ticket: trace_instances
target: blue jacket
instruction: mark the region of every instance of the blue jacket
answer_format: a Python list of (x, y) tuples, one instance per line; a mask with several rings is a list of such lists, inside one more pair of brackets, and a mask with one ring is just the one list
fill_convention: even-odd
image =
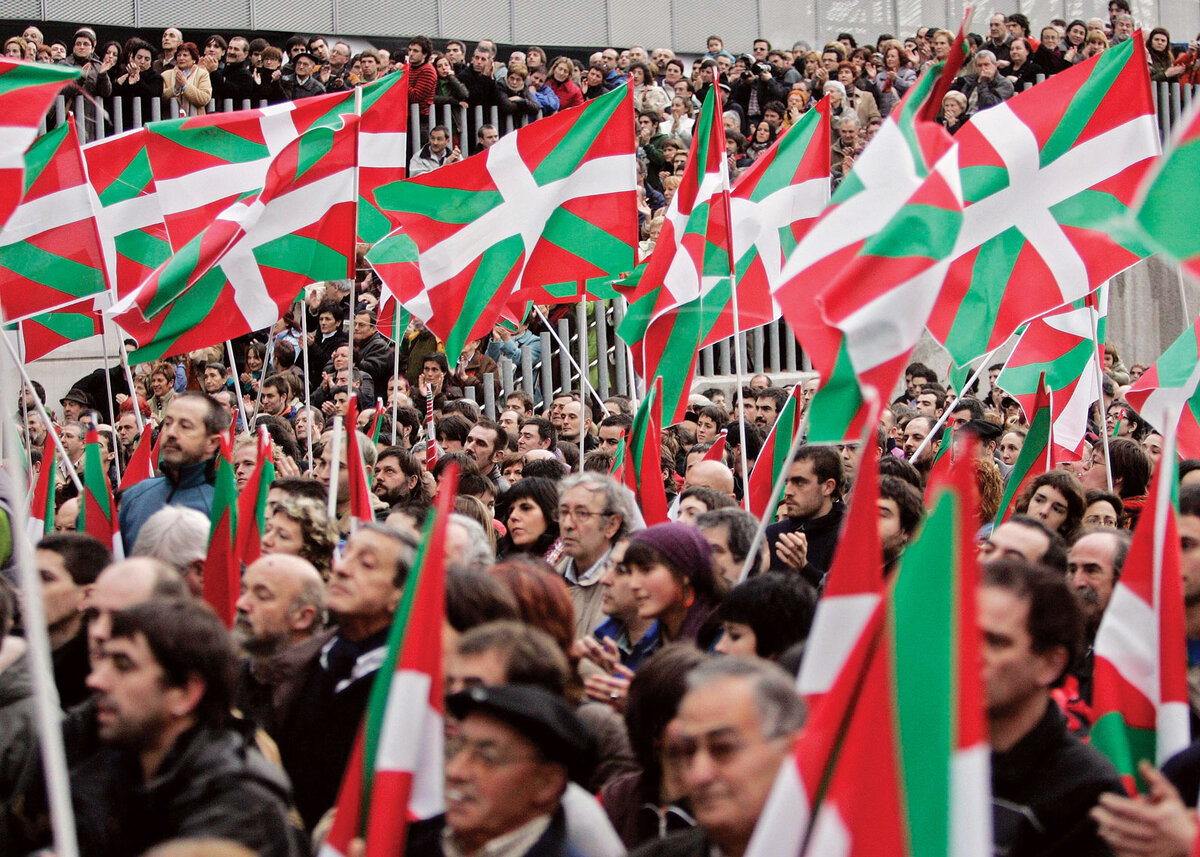
[(149, 517), (161, 508), (168, 505), (182, 506), (202, 512), (206, 517), (210, 516), (215, 488), (209, 480), (209, 469), (211, 459), (182, 468), (177, 483), (165, 475), (142, 481), (127, 489), (121, 497), (119, 522), (126, 553), (130, 554), (136, 541), (139, 531)]

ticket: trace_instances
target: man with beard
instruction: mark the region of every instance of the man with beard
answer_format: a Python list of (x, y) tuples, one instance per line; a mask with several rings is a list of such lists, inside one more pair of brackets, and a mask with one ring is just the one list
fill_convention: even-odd
[(830, 565), (845, 507), (840, 498), (844, 473), (840, 454), (833, 446), (803, 445), (799, 449), (787, 477), (783, 500), (786, 518), (767, 527), (765, 537), (771, 553), (770, 570), (799, 573), (812, 585), (819, 587)]
[(883, 554), (885, 576), (894, 571), (905, 548), (918, 529), (925, 513), (922, 497), (915, 487), (897, 476), (881, 475), (879, 479), (879, 499), (877, 503), (879, 514), (879, 537)]
[(228, 426), (228, 415), (214, 399), (200, 392), (185, 392), (176, 395), (167, 407), (160, 435), (160, 462), (161, 476), (145, 480), (127, 489), (122, 498), (119, 520), (126, 551), (131, 551), (141, 527), (154, 512), (166, 505), (178, 505), (196, 509), (206, 516), (210, 515), (214, 491), (213, 484), (215, 473), (213, 462), (220, 445), (220, 436)]
[(391, 507), (407, 503), (414, 499), (422, 499), (422, 493), (419, 489), (421, 484), (421, 466), (415, 456), (405, 448), (398, 446), (391, 446), (380, 451), (375, 465), (372, 489), (376, 497)]
[(333, 630), (322, 631), (325, 608), (325, 587), (320, 575), (313, 565), (301, 557), (269, 553), (248, 566), (243, 577), (243, 592), (237, 603), (237, 615), (233, 632), (234, 640), (248, 657), (243, 663), (237, 708), (257, 724), (268, 724), (279, 716), (287, 701), (280, 689), (287, 687), (333, 635)]

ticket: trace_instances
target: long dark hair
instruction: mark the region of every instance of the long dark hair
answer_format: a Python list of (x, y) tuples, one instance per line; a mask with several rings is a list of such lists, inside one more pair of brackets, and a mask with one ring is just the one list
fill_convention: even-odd
[(526, 553), (538, 556), (544, 555), (553, 545), (560, 535), (559, 523), (557, 518), (558, 498), (558, 490), (554, 482), (546, 478), (532, 477), (517, 482), (501, 495), (496, 504), (496, 518), (507, 526), (509, 514), (519, 500), (528, 499), (535, 503), (541, 511), (546, 523), (546, 531), (527, 547), (516, 547), (507, 533), (499, 539), (497, 546), (500, 557), (516, 553)]

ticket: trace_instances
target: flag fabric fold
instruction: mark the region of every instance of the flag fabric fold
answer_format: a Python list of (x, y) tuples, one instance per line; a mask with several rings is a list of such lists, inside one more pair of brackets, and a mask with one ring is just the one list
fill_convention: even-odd
[(27, 522), (27, 533), (32, 544), (36, 545), (44, 535), (52, 531), (54, 522), (56, 483), (55, 476), (57, 468), (57, 444), (51, 441), (45, 444), (42, 460), (34, 486), (31, 502), (31, 509)]
[(119, 490), (123, 491), (137, 483), (155, 476), (157, 464), (157, 447), (153, 439), (153, 427), (148, 421), (144, 426), (139, 440), (122, 475)]
[(1177, 448), (1182, 456), (1188, 458), (1200, 457), (1200, 395), (1197, 388), (1200, 383), (1200, 331), (1194, 321), (1163, 353), (1126, 393), (1126, 401), (1151, 425), (1164, 434), (1177, 426)]
[(96, 298), (88, 297), (76, 303), (63, 306), (53, 311), (29, 317), (17, 323), (21, 342), (20, 354), (26, 364), (46, 356), (66, 344), (84, 340), (103, 333), (102, 310), (96, 306), (97, 300), (106, 301), (107, 297)]
[(81, 499), (81, 529), (111, 549), (115, 558), (124, 558), (123, 546), (117, 522), (111, 486), (103, 459), (103, 451), (97, 430), (91, 429), (85, 434), (85, 444), (83, 476), (83, 491)]
[(627, 435), (628, 441), (624, 449), (619, 451), (614, 467), (624, 485), (630, 489), (647, 525), (662, 523), (668, 521), (668, 507), (662, 473), (662, 433), (662, 379), (657, 377), (635, 412), (632, 426)]
[(241, 563), (248, 566), (262, 555), (261, 542), (265, 527), (269, 489), (275, 478), (275, 467), (273, 459), (271, 440), (265, 425), (260, 425), (256, 443), (256, 461), (254, 469), (244, 487), (239, 491), (237, 501), (237, 521), (235, 543), (235, 552)]
[(231, 430), (222, 435), (220, 449), (216, 462), (216, 475), (211, 512), (208, 548), (203, 570), (203, 599), (213, 608), (226, 626), (232, 628), (236, 617), (236, 603), (240, 595), (241, 563), (236, 548), (238, 505), (236, 481), (233, 469)]
[(357, 426), (358, 412), (357, 397), (350, 397), (344, 424), (347, 432), (346, 445), (346, 463), (349, 493), (349, 513), (352, 528), (375, 521), (371, 500), (371, 490), (364, 460), (361, 451)]
[(997, 526), (1011, 515), (1015, 502), (1027, 485), (1039, 476), (1054, 468), (1052, 437), (1053, 394), (1047, 389), (1045, 372), (1039, 376), (1037, 392), (1030, 409), (1030, 424), (1020, 452), (1007, 481), (994, 522)]
[(746, 489), (749, 496), (749, 511), (756, 517), (774, 520), (775, 509), (767, 509), (775, 482), (783, 477), (783, 465), (801, 424), (801, 411), (799, 404), (801, 385), (796, 385), (767, 435), (757, 457), (752, 466)]

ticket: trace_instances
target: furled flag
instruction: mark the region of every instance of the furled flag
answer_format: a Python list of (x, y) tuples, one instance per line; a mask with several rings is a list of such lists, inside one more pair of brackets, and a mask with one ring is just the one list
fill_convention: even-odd
[(1180, 198), (1190, 199), (1200, 177), (1200, 109), (1193, 105), (1191, 111), (1179, 122), (1165, 153), (1147, 172), (1130, 209), (1130, 219), (1139, 237), (1156, 251), (1178, 261), (1193, 278), (1200, 279), (1200, 239), (1189, 218), (1179, 216), (1178, 207)]
[(235, 542), (235, 553), (243, 564), (248, 566), (262, 555), (261, 541), (265, 526), (269, 491), (276, 474), (272, 453), (272, 441), (265, 425), (260, 425), (256, 446), (256, 460), (254, 469), (245, 485), (239, 492), (237, 502), (237, 524)]
[(0, 233), (0, 299), (6, 319), (11, 322), (51, 311), (104, 292), (108, 288), (103, 253), (82, 151), (72, 118), (36, 140), (24, 156), (24, 195)]
[(118, 299), (125, 297), (169, 258), (172, 252), (147, 150), (148, 130), (144, 127), (86, 144), (83, 151), (88, 171), (88, 178), (98, 203), (97, 218), (106, 263), (108, 280)]
[(1151, 484), (1147, 505), (1136, 528), (1122, 571), (1099, 626), (1094, 644), (1095, 664), (1092, 707), (1096, 718), (1091, 730), (1091, 743), (1113, 761), (1131, 794), (1136, 794), (1137, 764), (1147, 758), (1159, 766), (1190, 743), (1186, 642), (1180, 544), (1171, 492), (1176, 476), (1172, 432), (1166, 432), (1162, 457)]
[(83, 489), (81, 500), (81, 529), (111, 548), (115, 557), (120, 558), (124, 556), (120, 533), (116, 522), (115, 505), (107, 472), (103, 459), (103, 453), (98, 431), (91, 429), (86, 433), (84, 458)]
[(158, 461), (157, 446), (153, 439), (153, 427), (148, 421), (143, 427), (140, 439), (123, 473), (119, 488), (122, 492), (133, 485), (155, 476)]
[(211, 225), (161, 267), (135, 291), (106, 312), (139, 344), (130, 359), (144, 361), (202, 348), (270, 326), (288, 309), (308, 282), (352, 278), (355, 264), (355, 208), (353, 176), (357, 153), (357, 118), (344, 116), (342, 128), (315, 127), (288, 144), (271, 163), (262, 192), (233, 203)]
[(614, 453), (613, 462), (608, 475), (620, 483), (625, 485), (625, 471), (628, 461), (628, 430), (626, 430), (619, 439), (617, 447)]
[(371, 491), (359, 439), (360, 433), (357, 428), (358, 412), (357, 396), (350, 398), (344, 423), (347, 431), (346, 448), (346, 462), (349, 496), (350, 527), (353, 530), (363, 523), (370, 523), (375, 520), (371, 500)]
[(661, 434), (662, 378), (656, 377), (636, 411), (628, 435), (628, 442), (621, 458), (621, 470), (624, 484), (631, 490), (648, 526), (666, 522), (668, 518), (668, 507), (662, 473), (662, 438)]
[(986, 857), (992, 853), (989, 745), (985, 722), (976, 608), (976, 587), (974, 470), (958, 465), (951, 480), (941, 484), (934, 507), (918, 539), (905, 550), (892, 589), (865, 625), (863, 635), (829, 692), (815, 705), (809, 724), (797, 740), (791, 761), (785, 762), (747, 852), (747, 857), (800, 853), (798, 845), (808, 839), (804, 854), (885, 857), (916, 855)]
[(1178, 432), (1177, 448), (1184, 458), (1200, 457), (1200, 396), (1197, 389), (1200, 382), (1200, 333), (1194, 321), (1162, 354), (1159, 358), (1126, 392), (1126, 400), (1147, 422), (1165, 435), (1172, 427), (1169, 423), (1177, 420)]
[(341, 785), (333, 825), (318, 857), (346, 857), (354, 838), (365, 839), (365, 857), (392, 857), (403, 854), (408, 822), (434, 817), (443, 811), (444, 715), (442, 630), (445, 612), (446, 525), (453, 506), (458, 466), (452, 464), (444, 475), (432, 514), (426, 522), (424, 536), (390, 632), (387, 652), (374, 683), (365, 716)]
[(96, 305), (98, 298), (88, 297), (73, 304), (69, 304), (51, 312), (29, 317), (17, 323), (20, 336), (22, 360), (28, 364), (47, 355), (66, 344), (81, 341), (103, 333), (102, 312)]
[(0, 228), (4, 226), (24, 194), (24, 154), (38, 136), (38, 129), (41, 121), (64, 85), (77, 78), (81, 72), (79, 68), (0, 59), (0, 113), (4, 118), (5, 133), (0, 136)]
[[(354, 115), (356, 92), (351, 90), (253, 109), (156, 122), (148, 125), (147, 150), (172, 249), (178, 252), (208, 228), (230, 205), (265, 188), (270, 166), (277, 156), (302, 134), (317, 127), (340, 128), (341, 118)], [(401, 76), (391, 75), (361, 89), (364, 120), (377, 102), (384, 101), (380, 108), (405, 114), (388, 95), (400, 84)], [(369, 121), (375, 131), (386, 134), (389, 126), (405, 120), (392, 114), (386, 118), (374, 116)], [(390, 142), (381, 141), (375, 151), (396, 145), (394, 137)]]
[(27, 530), (30, 541), (36, 545), (44, 535), (52, 531), (54, 522), (57, 460), (57, 445), (51, 442), (45, 444), (41, 463), (33, 490), (30, 513), (27, 522)]
[(775, 509), (767, 509), (776, 480), (784, 478), (783, 469), (790, 448), (800, 427), (802, 416), (798, 401), (801, 395), (801, 385), (796, 385), (769, 432), (752, 467), (746, 488), (749, 498), (749, 511), (760, 519), (766, 516), (769, 521), (774, 519)]
[(932, 95), (953, 75), (961, 60), (961, 50), (951, 50), (951, 63), (922, 77), (892, 113), (832, 197), (829, 207), (789, 257), (775, 297), (823, 380), (811, 406), (809, 439), (820, 442), (852, 441), (860, 437), (870, 411), (868, 399), (887, 400), (920, 337), (925, 320), (936, 301), (942, 274), (962, 219), (962, 204), (956, 153), (951, 137), (933, 121)]
[(1019, 402), (1027, 418), (1032, 422), (1040, 377), (1044, 375), (1047, 388), (1052, 391), (1051, 430), (1054, 463), (1079, 460), (1082, 456), (1091, 407), (1098, 399), (1098, 361), (1103, 357), (1110, 286), (1106, 283), (1086, 297), (1039, 317), (1025, 327), (995, 384)]
[(490, 331), (516, 292), (538, 291), (569, 276), (572, 281), (619, 274), (634, 267), (637, 231), (632, 92), (626, 86), (577, 107), (560, 112), (500, 138), (499, 142), (477, 155), (414, 178), (377, 189), (376, 202), (400, 225), (369, 252), (367, 258), (390, 291), (444, 343), (452, 368), (466, 341)]
[(381, 287), (377, 318), (377, 330), (398, 346), (405, 336), (412, 318), (411, 312), (402, 306), (387, 286), (383, 284)]
[(723, 462), (727, 446), (727, 439), (728, 429), (722, 429), (717, 439), (713, 442), (713, 446), (705, 453), (702, 460)]
[(693, 143), (680, 183), (668, 207), (661, 233), (647, 262), (625, 284), (630, 307), (617, 333), (631, 348), (636, 370), (649, 384), (650, 379), (662, 379), (663, 398), (661, 405), (666, 426), (682, 420), (695, 372), (697, 351), (707, 331), (705, 326), (704, 297), (722, 280), (728, 285), (733, 267), (729, 193), (729, 170), (719, 88), (710, 87), (694, 129)]
[(1052, 432), (1053, 394), (1047, 387), (1045, 373), (1039, 376), (1036, 395), (1031, 406), (1030, 424), (1020, 452), (1006, 483), (994, 522), (997, 526), (1011, 515), (1013, 505), (1027, 485), (1039, 476), (1053, 469)]
[(232, 628), (236, 617), (236, 603), (240, 595), (241, 562), (236, 550), (238, 506), (236, 481), (232, 463), (232, 427), (229, 432), (222, 434), (220, 450), (216, 460), (216, 474), (211, 511), (208, 548), (203, 570), (203, 598), (217, 613), (226, 626)]
[(953, 138), (959, 147), (965, 205), (962, 225), (939, 301), (927, 325), (959, 366), (995, 349), (1025, 322), (1063, 304), (1079, 300), (1115, 274), (1150, 254), (1139, 241), (1118, 236), (1111, 225), (1127, 211), (1141, 180), (1160, 150), (1157, 121), (1150, 91), (1145, 41), (1137, 35), (992, 108), (976, 113)]
[(879, 535), (880, 503), (878, 446), (868, 442), (864, 448), (843, 530), (855, 534), (854, 538), (843, 538), (838, 543), (814, 618), (797, 681), (797, 689), (811, 706), (832, 687), (881, 599), (884, 586), (885, 559)]

